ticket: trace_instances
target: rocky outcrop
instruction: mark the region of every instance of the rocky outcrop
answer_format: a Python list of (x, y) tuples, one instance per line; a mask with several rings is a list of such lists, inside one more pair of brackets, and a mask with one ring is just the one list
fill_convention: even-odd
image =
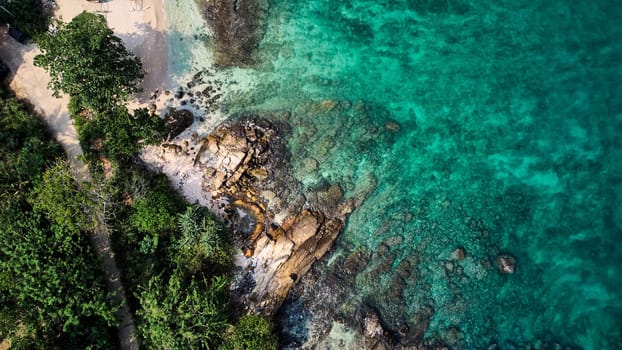
[(253, 64), (253, 54), (264, 33), (263, 25), (268, 12), (269, 6), (267, 0), (248, 0), (244, 1), (230, 0), (196, 0), (203, 16), (211, 30), (215, 48), (214, 56), (216, 64), (222, 66), (245, 66)]
[(202, 188), (214, 198), (225, 198), (230, 205), (226, 210), (230, 222), (235, 232), (235, 241), (244, 251), (245, 259), (238, 259), (239, 271), (233, 289), (234, 299), (246, 310), (265, 315), (272, 315), (278, 310), (293, 285), (311, 268), (312, 264), (326, 254), (341, 231), (348, 214), (364, 200), (365, 195), (360, 195), (356, 198), (346, 198), (339, 184), (329, 184), (310, 193), (304, 193), (300, 184), (291, 174), (288, 159), (288, 153), (280, 137), (289, 130), (287, 125), (252, 117), (222, 125), (202, 139), (193, 141), (198, 150), (194, 159), (195, 166), (204, 169)]

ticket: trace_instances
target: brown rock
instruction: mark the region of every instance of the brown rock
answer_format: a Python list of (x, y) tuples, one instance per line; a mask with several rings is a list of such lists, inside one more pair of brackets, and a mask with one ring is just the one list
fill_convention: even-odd
[(282, 227), (273, 223), (270, 226), (267, 233), (270, 239), (274, 240), (278, 240), (280, 237), (285, 235), (285, 232)]
[(248, 148), (247, 141), (245, 137), (241, 137), (237, 135), (235, 135), (233, 130), (226, 132), (222, 136), (220, 142), (220, 147), (225, 148), (229, 150), (241, 150), (245, 153)]
[(213, 154), (219, 153), (218, 152), (220, 147), (219, 145), (219, 141), (217, 137), (213, 135), (208, 135), (203, 141), (206, 146), (206, 150)]
[(254, 242), (260, 236), (263, 231), (265, 218), (264, 213), (258, 205), (244, 201), (245, 200), (238, 199), (231, 204), (243, 210), (254, 219), (255, 226), (249, 237), (249, 242)]
[(251, 176), (259, 180), (264, 180), (269, 177), (269, 171), (263, 168), (253, 168), (246, 171)]
[(316, 234), (318, 230), (319, 226), (319, 222), (317, 217), (312, 212), (308, 210), (304, 210), (298, 218), (288, 233), (289, 238), (297, 245), (300, 245)]

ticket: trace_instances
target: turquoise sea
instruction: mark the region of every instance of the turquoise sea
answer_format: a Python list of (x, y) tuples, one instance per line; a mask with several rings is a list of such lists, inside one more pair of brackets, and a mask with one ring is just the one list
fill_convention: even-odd
[[(222, 106), (232, 113), (248, 111), (290, 111), (273, 115), (287, 119), (294, 127), (287, 139), (296, 175), (307, 189), (338, 181), (350, 197), (369, 187), (374, 191), (352, 215), (333, 255), (357, 250), (389, 252), (373, 255), (365, 270), (356, 277), (353, 297), (372, 302), (390, 322), (392, 312), (409, 321), (425, 307), (434, 308), (426, 336), (442, 336), (448, 328), (460, 329), (458, 348), (486, 348), (493, 342), (504, 348), (541, 339), (586, 349), (622, 349), (622, 52), (622, 2), (610, 0), (271, 0), (265, 35), (259, 46), (257, 67), (221, 71), (216, 73), (237, 81)], [(172, 20), (171, 37), (172, 70), (189, 71), (209, 66), (209, 60), (186, 53), (198, 42), (172, 30), (182, 25)], [(401, 260), (416, 256), (417, 261), (399, 296), (387, 291)], [(516, 258), (516, 273), (504, 276), (497, 272), (496, 255), (509, 254)], [(169, 18), (191, 18), (177, 2), (166, 4)], [(447, 270), (446, 265), (456, 247), (464, 248), (467, 257)], [(205, 32), (195, 19), (189, 30), (195, 38)], [(388, 269), (373, 273), (389, 257)]]

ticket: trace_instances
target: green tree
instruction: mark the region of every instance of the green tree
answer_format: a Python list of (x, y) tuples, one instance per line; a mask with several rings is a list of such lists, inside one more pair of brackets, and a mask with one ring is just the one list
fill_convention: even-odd
[(115, 322), (112, 305), (107, 297), (101, 271), (96, 268), (99, 264), (84, 235), (63, 226), (47, 222), (39, 213), (26, 212), (14, 207), (9, 209), (5, 207), (0, 215), (0, 275), (4, 281), (0, 284), (0, 302), (23, 326), (22, 332), (16, 325), (0, 330), (1, 335), (11, 337), (13, 341), (27, 348), (81, 348), (89, 345), (110, 347)]
[[(12, 97), (0, 93), (0, 142), (4, 145), (0, 150), (0, 316), (0, 339), (11, 338), (11, 349), (114, 348), (113, 308), (108, 299), (104, 287), (103, 275), (97, 268), (99, 264), (84, 234), (79, 231), (82, 205), (75, 205), (77, 191), (65, 166), (61, 163), (44, 176), (44, 170), (60, 153), (60, 147), (52, 141), (40, 122), (23, 104)], [(29, 202), (44, 201), (36, 204), (34, 211)], [(39, 189), (37, 193), (32, 192), (33, 187)]]
[(59, 28), (56, 33), (43, 35), (38, 41), (42, 54), (35, 56), (35, 64), (48, 70), (51, 77), (49, 87), (58, 95), (61, 91), (72, 96), (80, 96), (80, 101), (85, 107), (95, 111), (102, 111), (111, 110), (139, 89), (139, 84), (143, 76), (142, 66), (139, 59), (125, 48), (120, 38), (113, 35), (113, 31), (108, 27), (105, 18), (101, 15), (84, 12), (77, 16), (68, 24), (58, 23)]
[(94, 140), (98, 139), (102, 141), (102, 148), (100, 151), (105, 155), (114, 159), (121, 159), (133, 156), (140, 151), (141, 145), (145, 143), (149, 144), (158, 142), (161, 140), (164, 130), (164, 121), (156, 115), (150, 115), (146, 109), (136, 109), (132, 115), (125, 107), (120, 106), (112, 110), (99, 113), (93, 120), (81, 120), (78, 124), (83, 144), (92, 145)]
[[(61, 155), (61, 149), (50, 137), (46, 132), (41, 121), (32, 115), (20, 101), (10, 96), (3, 96), (0, 100), (0, 142), (1, 146), (0, 151), (0, 194), (6, 194), (7, 200), (14, 200), (17, 192), (23, 194), (41, 175), (41, 172), (47, 162)], [(4, 94), (0, 90), (0, 95)]]
[(277, 350), (277, 340), (273, 332), (271, 323), (262, 317), (254, 315), (246, 315), (241, 318), (235, 326), (231, 326), (226, 333), (223, 344), (219, 348), (219, 350)]
[(3, 1), (2, 4), (7, 11), (0, 10), (0, 22), (8, 23), (17, 28), (29, 37), (36, 37), (43, 32), (47, 31), (49, 22), (49, 17), (44, 9), (40, 0), (16, 0), (12, 1)]
[(231, 261), (233, 250), (232, 246), (228, 239), (224, 226), (204, 207), (194, 205), (188, 207), (186, 211), (179, 216), (180, 235), (175, 244), (177, 265), (182, 266), (192, 273), (200, 270), (205, 262), (215, 263), (221, 265), (228, 265)]
[(183, 209), (183, 204), (179, 197), (170, 187), (167, 176), (160, 175), (155, 177), (152, 182), (150, 191), (137, 195), (134, 200), (133, 209), (132, 213), (129, 218), (130, 225), (140, 233), (142, 237), (140, 244), (142, 253), (147, 254), (155, 252), (161, 238), (172, 233), (176, 230), (177, 216)]
[(88, 231), (94, 227), (94, 220), (87, 214), (97, 205), (90, 197), (83, 185), (78, 184), (71, 171), (66, 161), (57, 161), (55, 164), (44, 172), (41, 182), (35, 186), (29, 200), (34, 209), (44, 213), (51, 222), (72, 230), (75, 232), (84, 231)]
[(227, 280), (222, 277), (212, 278), (210, 282), (199, 278), (193, 278), (188, 282), (184, 282), (179, 275), (173, 275), (166, 283), (161, 277), (156, 276), (151, 279), (148, 286), (138, 295), (142, 309), (137, 311), (138, 321), (138, 331), (142, 339), (143, 346), (150, 348), (181, 349), (208, 349), (219, 343), (220, 339), (228, 324), (228, 305), (226, 301)]

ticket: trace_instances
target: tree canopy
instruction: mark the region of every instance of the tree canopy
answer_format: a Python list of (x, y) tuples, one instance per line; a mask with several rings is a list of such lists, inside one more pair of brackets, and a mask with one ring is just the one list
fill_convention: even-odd
[(29, 37), (37, 37), (48, 29), (49, 18), (43, 6), (42, 1), (38, 0), (21, 0), (17, 1), (2, 1), (5, 10), (0, 11), (0, 22), (5, 22), (15, 27)]
[(0, 142), (4, 146), (0, 150), (0, 316), (0, 339), (11, 338), (11, 349), (37, 349), (114, 348), (114, 309), (105, 290), (103, 275), (98, 268), (99, 264), (81, 228), (85, 226), (84, 200), (74, 181), (70, 178), (66, 163), (60, 162), (50, 169), (44, 169), (60, 155), (60, 148), (45, 132), (41, 121), (29, 113), (26, 107), (16, 99), (0, 93)]
[(139, 90), (139, 84), (143, 76), (142, 66), (140, 60), (125, 48), (120, 38), (115, 36), (102, 15), (84, 12), (77, 16), (68, 24), (58, 22), (58, 31), (44, 35), (37, 41), (42, 54), (35, 56), (35, 64), (48, 70), (51, 77), (49, 87), (58, 95), (61, 91), (72, 96), (79, 96), (85, 107), (95, 111), (109, 110)]

